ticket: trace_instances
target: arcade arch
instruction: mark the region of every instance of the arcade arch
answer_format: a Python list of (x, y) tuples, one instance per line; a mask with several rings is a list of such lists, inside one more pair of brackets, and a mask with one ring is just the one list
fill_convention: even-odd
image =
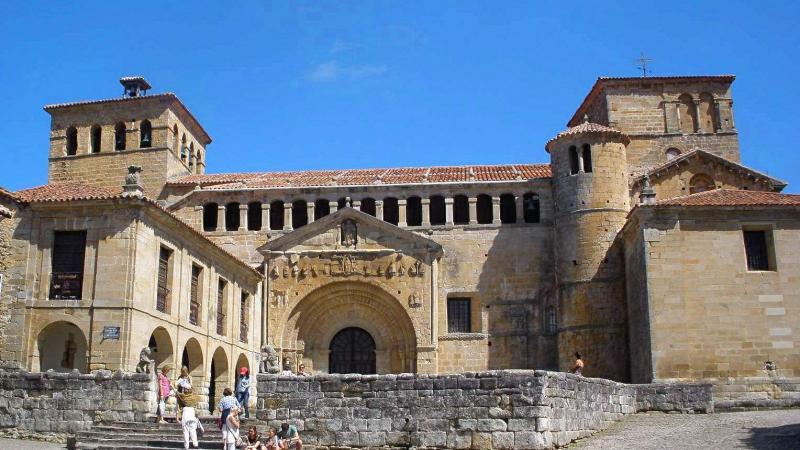
[[(48, 325), (41, 330), (37, 338), (37, 342), (39, 361), (39, 371), (44, 372), (52, 369), (56, 372), (69, 372), (76, 368), (82, 373), (86, 373), (88, 369), (88, 347), (85, 335), (75, 324), (65, 321), (58, 321)], [(38, 370), (34, 366), (33, 371)]]

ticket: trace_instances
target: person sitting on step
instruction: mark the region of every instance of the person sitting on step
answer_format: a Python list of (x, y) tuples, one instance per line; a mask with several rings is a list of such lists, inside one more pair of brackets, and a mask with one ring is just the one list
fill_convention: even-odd
[(248, 431), (247, 436), (245, 440), (245, 450), (265, 450), (266, 446), (261, 443), (261, 439), (259, 435), (255, 426), (251, 426)]
[(281, 423), (281, 430), (277, 433), (280, 440), (281, 448), (284, 450), (302, 450), (302, 442), (300, 439), (299, 433), (296, 426), (285, 423)]

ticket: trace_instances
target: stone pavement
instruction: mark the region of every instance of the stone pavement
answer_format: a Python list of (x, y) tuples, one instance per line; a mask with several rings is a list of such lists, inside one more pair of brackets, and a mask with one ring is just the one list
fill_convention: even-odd
[(52, 443), (35, 441), (11, 439), (0, 438), (0, 449), (27, 450), (49, 450), (64, 449), (66, 448), (64, 444), (56, 444)]
[(708, 414), (679, 414), (645, 413), (628, 416), (608, 429), (589, 438), (578, 441), (569, 446), (568, 450), (631, 449), (641, 450), (662, 449), (735, 449), (754, 448), (759, 450), (778, 449), (800, 449), (800, 409)]

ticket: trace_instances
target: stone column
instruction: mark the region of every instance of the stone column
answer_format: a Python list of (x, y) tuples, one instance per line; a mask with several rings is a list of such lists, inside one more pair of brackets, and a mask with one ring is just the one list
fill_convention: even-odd
[(270, 230), (271, 225), (270, 214), (270, 205), (267, 201), (261, 204), (262, 214), (262, 230)]
[(246, 231), (248, 228), (248, 203), (240, 203), (239, 208), (240, 209), (239, 214), (240, 223), (239, 226), (239, 231)]
[(454, 215), (453, 211), (454, 205), (454, 199), (451, 197), (446, 197), (445, 200), (446, 222), (447, 225), (454, 225)]
[(492, 196), (492, 212), (493, 224), (501, 224), (500, 203), (500, 198), (496, 196)]
[(196, 229), (203, 231), (204, 229), (203, 225), (204, 219), (204, 207), (201, 205), (197, 206), (195, 206), (196, 221), (197, 225)]
[(338, 209), (338, 201), (329, 201), (329, 209), (331, 214), (337, 211)]
[(398, 199), (398, 227), (407, 227), (406, 211), (407, 199)]
[(308, 224), (312, 223), (315, 219), (315, 213), (314, 208), (315, 210), (315, 204), (312, 202), (308, 202), (307, 205), (307, 210)]
[(375, 202), (376, 214), (376, 218), (380, 220), (383, 220), (383, 201), (381, 200), (376, 200)]
[(695, 133), (699, 133), (703, 132), (703, 128), (701, 123), (700, 104), (700, 99), (695, 99), (693, 100), (695, 111), (695, 118), (694, 125), (695, 125), (694, 129)]
[(578, 169), (578, 173), (584, 173), (583, 149), (581, 147), (577, 147), (576, 149), (577, 155)]
[(359, 200), (352, 200), (351, 202), (351, 206), (352, 208), (360, 211), (361, 205), (361, 201)]
[(469, 209), (469, 224), (477, 224), (477, 197), (468, 197)]
[(217, 227), (215, 231), (223, 231), (226, 229), (225, 212), (225, 206), (223, 205), (218, 205)]
[(284, 223), (283, 230), (292, 230), (292, 202), (284, 202)]
[(521, 195), (515, 195), (516, 217), (516, 223), (524, 223), (524, 197)]
[(422, 221), (421, 225), (427, 227), (431, 226), (430, 219), (430, 198), (422, 198), (421, 201), (422, 217)]

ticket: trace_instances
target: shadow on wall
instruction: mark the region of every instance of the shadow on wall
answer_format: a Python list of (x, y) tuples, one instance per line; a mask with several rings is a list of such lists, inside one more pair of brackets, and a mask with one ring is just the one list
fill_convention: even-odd
[(751, 435), (744, 440), (748, 447), (759, 450), (776, 449), (785, 449), (798, 448), (800, 445), (800, 423), (773, 427), (751, 428), (749, 431)]
[(503, 224), (494, 231), (480, 231), (484, 236), (494, 234), (494, 239), (479, 240), (482, 253), (478, 256), (486, 259), (478, 279), (477, 291), (481, 317), (485, 317), (486, 329), (476, 330), (488, 333), (488, 369), (557, 369), (557, 348), (555, 334), (547, 330), (546, 313), (549, 307), (554, 316), (556, 302), (555, 289), (552, 224), (542, 221), (541, 223), (521, 224)]

